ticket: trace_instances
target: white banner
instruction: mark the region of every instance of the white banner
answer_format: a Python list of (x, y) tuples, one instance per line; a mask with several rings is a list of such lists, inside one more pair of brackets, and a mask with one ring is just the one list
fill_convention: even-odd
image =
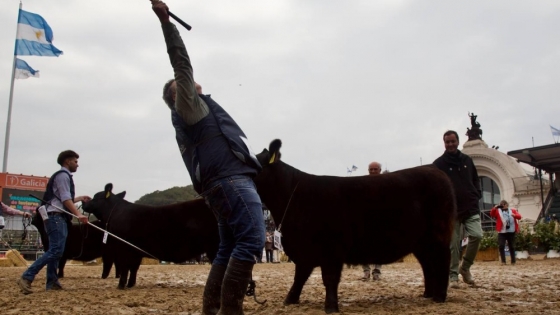
[(282, 251), (283, 251), (283, 248), (281, 242), (281, 234), (278, 230), (274, 231), (274, 247), (279, 250)]

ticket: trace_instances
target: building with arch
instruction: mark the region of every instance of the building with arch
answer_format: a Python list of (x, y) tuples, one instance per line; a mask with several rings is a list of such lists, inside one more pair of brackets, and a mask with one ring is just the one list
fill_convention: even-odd
[[(472, 158), (481, 181), (482, 197), (480, 201), (480, 208), (482, 211), (482, 225), (484, 230), (494, 230), (495, 224), (488, 214), (491, 208), (503, 199), (507, 201), (511, 207), (518, 209), (523, 218), (533, 221), (537, 220), (541, 211), (543, 200), (547, 195), (550, 189), (550, 181), (539, 176), (537, 172), (522, 164), (512, 157), (494, 148), (490, 148), (482, 139), (476, 139), (465, 142), (463, 146), (462, 152), (468, 155)], [(542, 190), (541, 187), (541, 178), (542, 180)]]

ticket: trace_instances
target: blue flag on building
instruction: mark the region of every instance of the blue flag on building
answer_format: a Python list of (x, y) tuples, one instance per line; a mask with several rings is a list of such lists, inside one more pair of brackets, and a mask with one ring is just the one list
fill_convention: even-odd
[(558, 129), (550, 125), (549, 125), (551, 129), (552, 135), (555, 136), (560, 136), (560, 129)]
[(20, 59), (16, 58), (15, 77), (15, 79), (26, 79), (30, 77), (34, 77), (39, 78), (39, 71), (32, 68), (24, 61)]
[(52, 30), (45, 20), (39, 15), (25, 11), (20, 9), (19, 11), (16, 43), (15, 48), (15, 55), (21, 56), (23, 55), (46, 56), (59, 56), (62, 52), (52, 45), (53, 35)]

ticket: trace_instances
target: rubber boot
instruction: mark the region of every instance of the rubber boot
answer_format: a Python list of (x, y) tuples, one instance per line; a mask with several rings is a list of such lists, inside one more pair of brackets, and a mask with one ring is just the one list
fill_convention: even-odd
[(254, 262), (250, 261), (241, 261), (234, 258), (230, 258), (225, 274), (222, 285), (221, 300), (221, 308), (217, 315), (243, 315), (243, 301), (251, 278)]
[(213, 264), (209, 273), (205, 287), (203, 297), (203, 302), (202, 315), (216, 315), (220, 308), (221, 291), (224, 275), (226, 270), (226, 266)]

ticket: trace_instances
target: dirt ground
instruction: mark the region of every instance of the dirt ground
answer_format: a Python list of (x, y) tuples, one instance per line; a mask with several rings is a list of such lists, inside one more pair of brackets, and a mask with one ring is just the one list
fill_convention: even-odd
[[(560, 314), (560, 260), (550, 259), (540, 261), (520, 260), (516, 266), (502, 266), (497, 262), (482, 262), (474, 264), (472, 271), (477, 286), (471, 287), (461, 282), (461, 289), (450, 289), (446, 303), (438, 304), (421, 297), (423, 290), (423, 278), (418, 263), (406, 262), (383, 266), (381, 281), (361, 282), (361, 267), (345, 268), (339, 289), (340, 309), (343, 314)], [(140, 267), (137, 286), (126, 290), (116, 290), (117, 282), (115, 278), (101, 279), (101, 266), (68, 265), (65, 270), (66, 277), (61, 281), (65, 291), (45, 292), (45, 269), (40, 273), (33, 283), (34, 294), (23, 295), (15, 283), (23, 271), (24, 267), (12, 267), (0, 268), (0, 307), (2, 314), (182, 314), (200, 314), (203, 288), (210, 265), (144, 265)], [(321, 281), (320, 270), (316, 269), (304, 287), (300, 305), (284, 306), (282, 302), (291, 285), (294, 269), (293, 263), (257, 264), (254, 270), (254, 278), (257, 282), (257, 295), (260, 300), (267, 299), (265, 306), (255, 303), (252, 297), (247, 297), (244, 304), (245, 314), (322, 314), (325, 291)]]

